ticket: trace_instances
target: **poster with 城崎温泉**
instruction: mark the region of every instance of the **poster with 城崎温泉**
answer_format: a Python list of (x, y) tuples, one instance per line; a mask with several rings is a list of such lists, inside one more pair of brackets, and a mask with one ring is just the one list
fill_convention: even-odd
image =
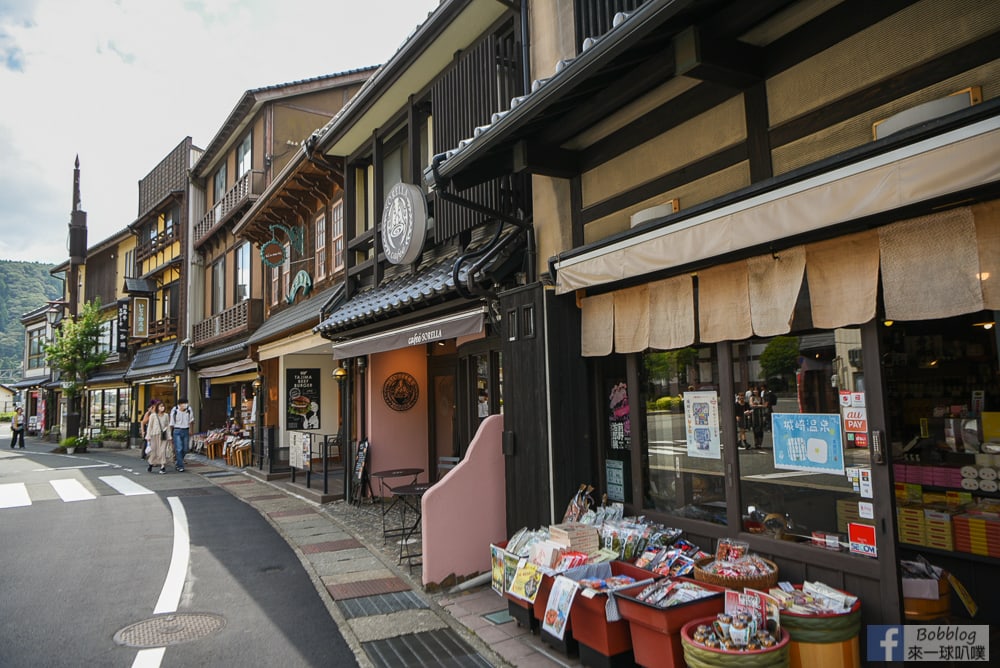
[(717, 459), (721, 458), (721, 443), (718, 396), (714, 391), (690, 391), (684, 393), (684, 410), (687, 444), (687, 455), (691, 457)]
[(845, 474), (841, 418), (839, 414), (816, 414), (774, 413), (772, 417), (772, 423), (774, 468), (837, 474)]

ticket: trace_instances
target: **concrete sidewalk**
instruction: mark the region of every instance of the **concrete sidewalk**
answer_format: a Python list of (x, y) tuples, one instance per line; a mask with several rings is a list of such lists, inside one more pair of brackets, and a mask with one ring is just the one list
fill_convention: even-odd
[[(223, 463), (192, 453), (186, 461), (187, 471), (203, 477), (257, 509), (295, 550), (330, 613), (363, 666), (513, 666), (536, 667), (579, 666), (579, 661), (558, 654), (507, 615), (507, 603), (486, 584), (456, 593), (423, 591), (418, 565), (412, 569), (398, 563), (399, 543), (383, 540), (380, 508), (372, 504), (357, 507), (342, 501), (318, 505), (299, 494), (296, 486), (284, 481), (264, 481)], [(139, 457), (138, 450), (121, 451)]]

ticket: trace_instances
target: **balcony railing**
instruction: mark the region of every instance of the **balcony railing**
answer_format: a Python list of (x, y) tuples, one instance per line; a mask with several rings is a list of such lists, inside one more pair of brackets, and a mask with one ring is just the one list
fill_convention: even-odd
[[(164, 318), (149, 323), (148, 332), (148, 336), (141, 339), (147, 341), (176, 335), (178, 331), (178, 319), (174, 318)], [(138, 337), (131, 337), (134, 339)]]
[(177, 226), (172, 226), (152, 238), (140, 240), (136, 248), (136, 261), (140, 262), (165, 249), (179, 239), (178, 230)]
[(196, 247), (200, 245), (227, 221), (243, 211), (258, 198), (265, 188), (264, 171), (252, 170), (244, 174), (214, 207), (209, 210), (195, 228), (194, 241)]
[(257, 299), (249, 299), (241, 302), (213, 316), (194, 325), (193, 330), (193, 345), (197, 347), (232, 336), (252, 332), (263, 322), (263, 300)]

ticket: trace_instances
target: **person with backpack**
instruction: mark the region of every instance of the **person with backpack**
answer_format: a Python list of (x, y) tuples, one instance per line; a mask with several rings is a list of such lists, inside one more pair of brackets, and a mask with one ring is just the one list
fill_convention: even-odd
[(193, 412), (186, 397), (181, 397), (178, 401), (177, 405), (172, 408), (170, 414), (170, 427), (172, 432), (175, 457), (175, 467), (178, 472), (184, 472), (184, 457), (188, 451), (191, 430), (194, 422)]

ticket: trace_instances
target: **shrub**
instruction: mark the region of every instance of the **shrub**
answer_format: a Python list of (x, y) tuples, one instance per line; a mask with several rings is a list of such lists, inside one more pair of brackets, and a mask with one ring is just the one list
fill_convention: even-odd
[(672, 397), (668, 396), (656, 398), (655, 405), (657, 410), (670, 410), (672, 403)]
[(102, 440), (121, 441), (125, 441), (129, 438), (127, 430), (121, 429), (109, 429), (102, 432), (100, 437)]

